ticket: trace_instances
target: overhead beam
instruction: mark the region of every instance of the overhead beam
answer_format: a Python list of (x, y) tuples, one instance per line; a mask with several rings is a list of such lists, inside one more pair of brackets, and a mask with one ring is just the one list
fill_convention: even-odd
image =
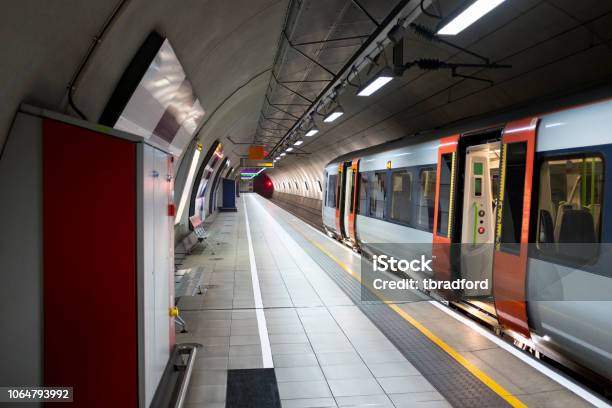
[[(299, 121), (290, 129), (286, 133), (283, 139), (276, 144), (269, 154), (270, 156), (276, 152), (286, 137), (294, 131), (297, 125), (307, 117), (314, 109), (317, 105), (334, 92), (334, 89), (344, 81), (350, 79), (351, 74), (354, 70), (354, 65), (358, 62), (363, 63), (367, 56), (375, 54), (382, 47), (384, 47), (391, 43), (387, 36), (388, 32), (400, 21), (406, 27), (422, 14), (420, 6), (422, 0), (400, 0), (399, 2), (381, 23), (377, 25), (375, 30), (338, 72), (334, 77), (313, 101), (309, 101), (311, 105), (302, 115)], [(273, 72), (273, 76), (278, 83), (278, 81)]]

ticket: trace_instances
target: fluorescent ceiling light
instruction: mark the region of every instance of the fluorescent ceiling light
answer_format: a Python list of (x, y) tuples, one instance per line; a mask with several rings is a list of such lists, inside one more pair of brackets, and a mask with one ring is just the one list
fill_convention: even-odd
[(295, 146), (299, 146), (299, 145), (303, 144), (303, 140), (297, 140), (294, 144)]
[(285, 154), (284, 152), (279, 155), (282, 157), (286, 156), (286, 152)]
[(276, 160), (280, 160), (281, 158), (282, 157), (278, 156), (274, 159)]
[(306, 132), (305, 136), (309, 137), (313, 136), (319, 132), (319, 130), (315, 127), (314, 127), (307, 132)]
[(488, 13), (503, 2), (505, 0), (477, 0), (466, 8), (462, 7), (458, 13), (454, 11), (442, 24), (442, 28), (436, 33), (439, 35), (456, 35), (471, 25), (483, 16)]
[(175, 219), (175, 225), (181, 221), (182, 215), (186, 206), (187, 197), (189, 192), (193, 185), (193, 181), (200, 155), (200, 146), (197, 146), (192, 159), (185, 184), (184, 185)]
[(389, 82), (394, 78), (393, 74), (390, 68), (387, 67), (382, 70), (376, 75), (364, 86), (358, 91), (357, 96), (370, 96)]
[(289, 147), (284, 151), (289, 152), (291, 152), (293, 149), (293, 147)]
[(341, 106), (338, 105), (334, 110), (325, 117), (323, 121), (327, 123), (333, 122), (334, 121), (344, 114), (344, 111)]

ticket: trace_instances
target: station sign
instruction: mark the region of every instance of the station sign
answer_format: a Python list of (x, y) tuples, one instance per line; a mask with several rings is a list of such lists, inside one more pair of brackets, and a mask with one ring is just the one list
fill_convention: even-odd
[(254, 160), (245, 158), (241, 158), (241, 162), (240, 163), (241, 167), (246, 168), (273, 168), (274, 164), (273, 160), (269, 159)]

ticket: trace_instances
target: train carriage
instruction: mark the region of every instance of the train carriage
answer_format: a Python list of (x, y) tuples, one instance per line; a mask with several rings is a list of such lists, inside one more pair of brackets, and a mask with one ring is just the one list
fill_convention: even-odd
[(581, 371), (585, 368), (608, 380), (612, 379), (612, 339), (605, 334), (612, 332), (612, 277), (609, 246), (612, 238), (609, 159), (612, 155), (612, 99), (597, 102), (459, 134), (408, 138), (345, 155), (329, 163), (326, 169), (322, 216), (327, 233), (361, 251), (385, 251), (390, 243), (430, 244), (438, 259), (450, 259), (454, 244), (485, 244), (479, 254), (466, 254), (462, 248), (459, 262), (437, 262), (434, 274), (437, 279), (491, 279), (490, 290), (464, 294), (459, 306), (476, 315), (494, 319), (503, 331), (539, 352)]

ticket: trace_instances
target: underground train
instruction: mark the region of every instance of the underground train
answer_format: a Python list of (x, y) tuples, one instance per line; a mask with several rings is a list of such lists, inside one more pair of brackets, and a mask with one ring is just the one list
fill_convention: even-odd
[[(609, 99), (457, 134), (406, 138), (341, 156), (326, 165), (322, 209), (323, 226), (329, 235), (366, 254), (385, 252), (385, 244), (398, 243), (429, 245), (437, 260), (432, 273), (434, 278), (447, 280), (487, 278), (493, 281), (488, 291), (464, 294), (453, 305), (488, 323), (498, 332), (511, 336), (516, 343), (610, 384), (612, 373), (612, 259), (608, 248), (612, 240), (612, 173), (607, 163), (612, 157), (612, 103)], [(483, 246), (478, 269), (463, 261), (465, 244)], [(462, 247), (458, 256), (454, 245)]]

